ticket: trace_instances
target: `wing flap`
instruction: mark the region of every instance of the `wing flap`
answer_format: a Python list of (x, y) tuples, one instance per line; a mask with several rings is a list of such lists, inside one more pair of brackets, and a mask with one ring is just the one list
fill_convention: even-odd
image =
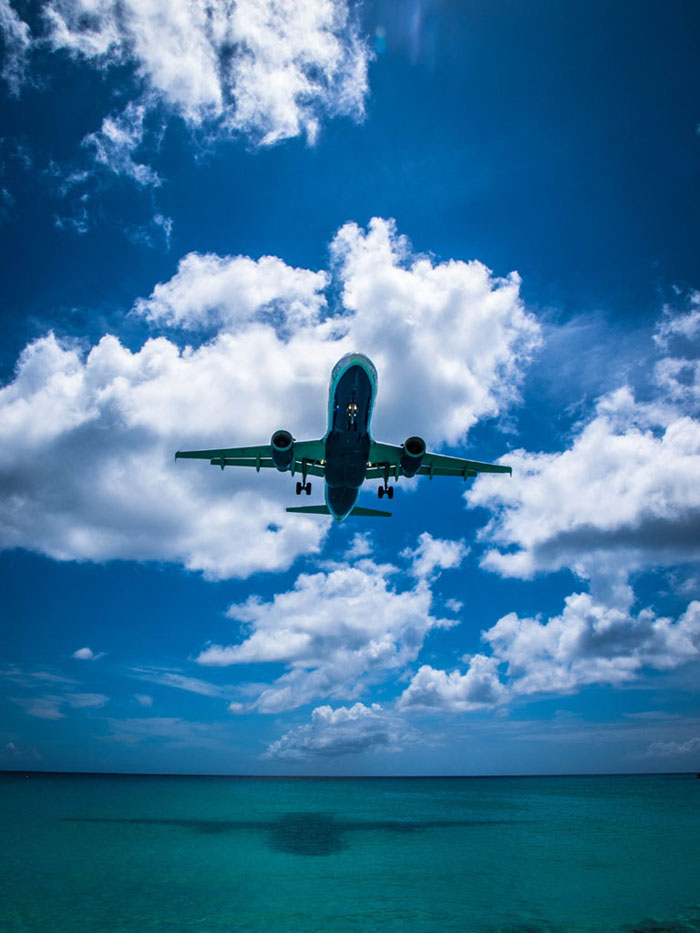
[(434, 475), (450, 475), (448, 474), (437, 474), (437, 468), (455, 471), (455, 475), (464, 475), (465, 470), (472, 471), (474, 475), (481, 472), (500, 473), (512, 474), (512, 468), (505, 465), (488, 463), (437, 454), (426, 453), (419, 473), (429, 472), (432, 466), (434, 470)]
[(205, 450), (183, 451), (177, 451), (175, 455), (175, 459), (187, 458), (215, 460), (220, 463), (221, 457), (235, 459), (251, 460), (254, 462), (258, 457), (263, 458), (270, 459), (272, 452), (270, 445), (259, 445), (246, 447), (209, 449)]
[[(208, 459), (211, 465), (220, 466), (252, 467), (258, 470), (262, 468), (275, 468), (271, 444), (245, 447), (208, 449), (188, 451), (177, 451), (174, 459)], [(306, 441), (294, 442), (294, 458), (291, 473), (306, 471), (308, 475), (324, 477), (325, 445), (323, 439)]]

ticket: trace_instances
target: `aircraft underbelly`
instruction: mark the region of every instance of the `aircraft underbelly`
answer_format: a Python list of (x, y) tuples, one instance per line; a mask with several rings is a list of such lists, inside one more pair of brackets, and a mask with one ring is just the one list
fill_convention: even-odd
[(329, 487), (346, 487), (357, 490), (364, 481), (370, 446), (369, 425), (373, 387), (364, 369), (359, 366), (351, 366), (344, 373), (336, 386), (331, 425), (326, 439), (325, 478)]

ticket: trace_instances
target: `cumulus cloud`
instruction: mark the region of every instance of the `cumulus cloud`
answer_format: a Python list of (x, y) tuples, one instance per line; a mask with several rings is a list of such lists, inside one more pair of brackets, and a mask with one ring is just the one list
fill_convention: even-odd
[(168, 282), (157, 284), (149, 298), (136, 302), (135, 312), (153, 323), (190, 330), (218, 326), (233, 330), (267, 314), (274, 320), (284, 320), (287, 327), (294, 329), (318, 322), (319, 312), (327, 304), (323, 291), (330, 282), (326, 273), (290, 267), (277, 257), (265, 256), (256, 261), (244, 256), (222, 257), (212, 254), (190, 253), (179, 262), (177, 273)]
[(521, 695), (541, 692), (568, 693), (590, 684), (621, 685), (633, 681), (645, 669), (667, 671), (700, 657), (700, 602), (694, 600), (676, 621), (658, 616), (649, 608), (635, 616), (624, 610), (597, 602), (589, 593), (567, 596), (562, 614), (546, 621), (536, 618), (521, 618), (515, 613), (509, 613), (481, 635), (491, 649), (493, 662), (505, 664), (510, 691)]
[(521, 450), (509, 454), (508, 459), (513, 468), (512, 482), (500, 484), (480, 476), (465, 496), (470, 506), (485, 506), (495, 514), (480, 536), (490, 544), (481, 565), (504, 575), (529, 579), (537, 572), (569, 568), (585, 578), (625, 575), (638, 568), (696, 561), (700, 556), (700, 421), (662, 399), (640, 403), (626, 386), (598, 400), (593, 418), (577, 433), (570, 448), (560, 453), (532, 453)]
[(354, 536), (344, 556), (346, 561), (350, 562), (367, 557), (372, 553), (373, 549), (372, 536), (370, 532), (357, 532)]
[(700, 291), (692, 291), (688, 297), (688, 309), (680, 313), (670, 305), (666, 306), (654, 334), (654, 340), (657, 345), (664, 350), (681, 341), (695, 342), (700, 336)]
[(658, 616), (649, 608), (636, 614), (596, 600), (589, 593), (577, 593), (566, 598), (563, 613), (550, 619), (524, 618), (510, 612), (482, 634), (482, 641), (489, 652), (467, 657), (467, 672), (438, 670), (428, 665), (421, 666), (398, 701), (398, 709), (438, 710), (457, 713), (500, 706), (516, 698), (540, 693), (569, 694), (591, 684), (619, 686), (634, 682), (645, 670), (668, 671), (700, 658), (700, 602), (693, 601), (677, 620)]
[(91, 648), (85, 647), (77, 649), (72, 655), (73, 658), (83, 660), (97, 660), (104, 656), (104, 652), (94, 653)]
[(157, 287), (149, 299), (136, 303), (136, 311), (147, 318), (188, 328), (209, 321), (221, 327), (214, 337), (196, 347), (178, 346), (174, 338), (156, 337), (134, 351), (109, 334), (88, 350), (49, 334), (27, 345), (18, 362), (15, 378), (0, 391), (0, 475), (4, 492), (0, 505), (0, 546), (29, 548), (60, 560), (172, 560), (215, 579), (289, 567), (298, 555), (318, 552), (329, 523), (320, 518), (286, 514), (291, 481), (275, 472), (215, 471), (205, 462), (173, 462), (174, 450), (266, 442), (276, 428), (287, 427), (299, 438), (322, 436), (325, 428), (327, 385), (333, 363), (354, 348), (370, 352), (380, 370), (374, 435), (395, 442), (419, 432), (432, 444), (461, 439), (479, 418), (499, 414), (513, 401), (521, 368), (537, 338), (537, 325), (519, 301), (517, 279), (495, 279), (481, 263), (437, 262), (413, 257), (389, 221), (375, 219), (366, 232), (348, 224), (336, 237), (334, 272), (349, 302), (335, 314), (327, 313), (321, 291), (328, 274), (290, 268), (278, 259), (187, 257), (171, 281)]
[(412, 741), (412, 733), (400, 717), (375, 703), (369, 706), (357, 702), (351, 707), (342, 706), (334, 709), (327, 705), (315, 708), (312, 712), (311, 723), (296, 727), (269, 745), (265, 753), (261, 757), (265, 759), (288, 759), (297, 760), (321, 757), (337, 757), (380, 749), (384, 751), (398, 751), (408, 741)]
[(430, 579), (442, 570), (455, 568), (459, 566), (469, 552), (463, 540), (456, 541), (433, 538), (427, 531), (419, 535), (418, 546), (415, 550), (407, 549), (402, 552), (402, 556), (409, 558), (411, 562), (411, 572), (418, 578)]
[(227, 646), (208, 645), (197, 658), (198, 663), (219, 666), (250, 663), (284, 663), (288, 671), (260, 692), (252, 707), (262, 712), (275, 712), (300, 706), (317, 697), (355, 698), (369, 681), (378, 679), (387, 671), (400, 669), (416, 658), (429, 631), (454, 626), (457, 620), (437, 618), (431, 614), (432, 592), (426, 581), (421, 579), (411, 589), (399, 590), (388, 581), (398, 571), (397, 567), (364, 560), (353, 566), (342, 566), (314, 574), (301, 574), (290, 591), (277, 594), (267, 603), (254, 596), (242, 604), (231, 606), (227, 615), (243, 624), (246, 635), (239, 643)]
[(17, 97), (25, 79), (28, 57), (32, 42), (29, 26), (21, 19), (8, 0), (0, 0), (0, 33), (3, 43), (3, 60), (1, 76), (6, 81), (11, 94)]
[(478, 654), (471, 658), (466, 673), (462, 674), (457, 669), (451, 672), (435, 669), (429, 665), (421, 666), (400, 698), (398, 704), (399, 708), (417, 708), (441, 710), (451, 712), (464, 712), (494, 707), (505, 702), (508, 698), (508, 690), (501, 681), (498, 669), (499, 659)]
[[(332, 245), (332, 254), (343, 288), (343, 303), (352, 315), (354, 344), (359, 347), (378, 347), (375, 360), (381, 372), (405, 373), (405, 380), (390, 379), (382, 389), (382, 409), (377, 411), (377, 431), (397, 421), (431, 439), (459, 443), (478, 418), (495, 416), (517, 398), (517, 388), (522, 366), (539, 342), (539, 327), (534, 318), (527, 313), (519, 297), (520, 278), (515, 272), (504, 278), (494, 277), (488, 268), (476, 260), (436, 262), (412, 254), (407, 240), (397, 234), (394, 224), (375, 217), (366, 232), (351, 222), (340, 229)], [(412, 381), (424, 371), (428, 360), (433, 371), (431, 380), (420, 383)]]
[[(359, 34), (354, 11), (345, 0), (212, 0), (206, 3), (183, 0), (51, 0), (43, 6), (50, 46), (103, 69), (132, 64), (141, 89), (126, 108), (162, 108), (181, 117), (190, 127), (209, 136), (243, 135), (257, 145), (266, 146), (300, 135), (312, 143), (317, 137), (322, 119), (342, 115), (361, 120), (367, 91), (367, 68), (371, 53)], [(121, 172), (129, 162), (128, 147), (141, 141), (126, 134), (115, 150), (109, 143), (103, 153), (105, 163)], [(106, 118), (100, 136), (106, 136), (125, 119), (123, 114)], [(141, 184), (153, 183), (156, 175), (127, 171)]]

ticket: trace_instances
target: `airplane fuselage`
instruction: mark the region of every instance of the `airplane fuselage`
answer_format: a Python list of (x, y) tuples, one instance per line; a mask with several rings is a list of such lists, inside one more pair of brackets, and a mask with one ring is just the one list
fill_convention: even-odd
[(372, 362), (363, 354), (351, 353), (342, 358), (334, 367), (331, 377), (329, 396), (328, 430), (325, 436), (325, 501), (330, 512), (336, 520), (341, 520), (348, 515), (355, 505), (360, 488), (365, 478), (371, 442), (370, 425), (377, 385), (377, 374)]

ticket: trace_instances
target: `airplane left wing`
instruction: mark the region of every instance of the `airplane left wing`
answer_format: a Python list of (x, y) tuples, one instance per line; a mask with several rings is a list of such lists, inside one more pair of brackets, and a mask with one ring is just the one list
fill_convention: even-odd
[[(442, 476), (453, 476), (465, 479), (476, 476), (480, 472), (503, 473), (512, 474), (512, 468), (504, 465), (488, 463), (426, 452), (421, 460), (421, 464), (415, 475)], [(397, 479), (402, 474), (401, 461), (404, 454), (404, 447), (377, 442), (372, 442), (370, 446), (368, 467), (365, 478), (387, 478), (392, 476)]]
[[(242, 466), (253, 467), (258, 471), (262, 468), (275, 468), (271, 444), (245, 447), (223, 448), (176, 452), (175, 459), (188, 458), (209, 460), (212, 465), (217, 465), (222, 469), (226, 466)], [(293, 447), (293, 459), (289, 469), (293, 476), (297, 470), (304, 471), (309, 475), (324, 477), (325, 471), (325, 448), (323, 440), (312, 440), (310, 441), (295, 441)]]

